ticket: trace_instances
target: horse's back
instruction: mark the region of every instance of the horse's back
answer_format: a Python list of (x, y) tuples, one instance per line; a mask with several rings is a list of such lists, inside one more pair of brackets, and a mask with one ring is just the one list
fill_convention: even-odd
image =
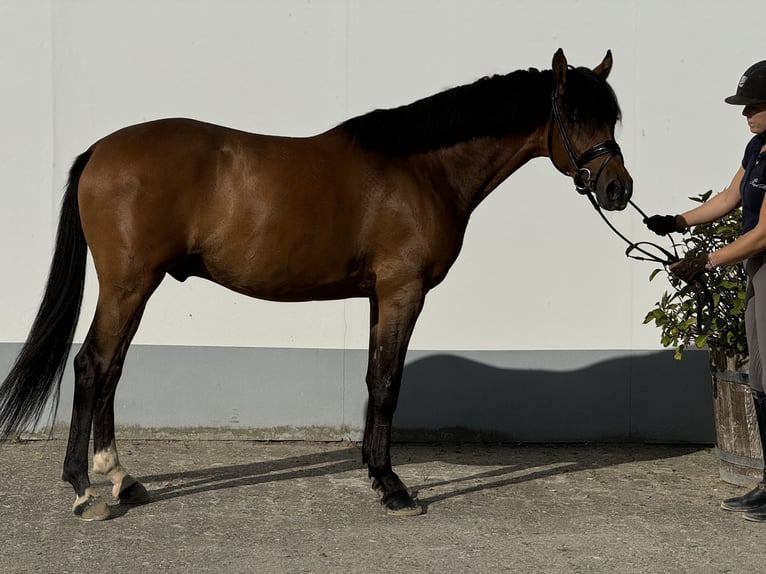
[(322, 298), (324, 287), (344, 284), (349, 296), (357, 294), (359, 258), (357, 247), (360, 221), (358, 179), (369, 171), (352, 158), (338, 134), (328, 137), (294, 138), (253, 134), (192, 120), (170, 119), (129, 126), (97, 142), (81, 179), (79, 198), (84, 231), (98, 268), (110, 269), (123, 262), (115, 260), (115, 253), (130, 252), (133, 259), (160, 272), (169, 271), (180, 280), (191, 274), (203, 276), (255, 296), (280, 299)]

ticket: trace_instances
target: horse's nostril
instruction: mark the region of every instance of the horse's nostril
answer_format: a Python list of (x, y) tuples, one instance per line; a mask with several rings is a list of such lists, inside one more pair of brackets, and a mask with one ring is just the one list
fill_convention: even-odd
[(606, 192), (608, 198), (612, 200), (618, 200), (622, 196), (623, 188), (619, 181), (613, 180), (607, 185)]

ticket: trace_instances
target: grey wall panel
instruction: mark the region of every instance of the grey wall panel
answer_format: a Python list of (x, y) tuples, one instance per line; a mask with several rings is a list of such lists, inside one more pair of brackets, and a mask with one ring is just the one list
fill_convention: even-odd
[[(526, 442), (619, 441), (714, 443), (711, 390), (706, 351), (688, 351), (681, 362), (673, 360), (671, 351), (472, 351), (456, 352), (410, 351), (395, 422), (395, 437), (400, 440), (496, 440)], [(363, 429), (366, 398), (365, 376), (367, 352), (363, 350), (282, 349), (211, 347), (154, 346), (137, 345), (131, 349), (116, 398), (116, 417), (124, 432), (146, 433), (148, 429), (182, 429), (228, 438), (232, 436), (272, 439), (359, 440)], [(73, 374), (71, 364), (65, 375), (57, 421), (65, 425), (70, 415)], [(20, 344), (0, 344), (0, 374), (5, 375)]]

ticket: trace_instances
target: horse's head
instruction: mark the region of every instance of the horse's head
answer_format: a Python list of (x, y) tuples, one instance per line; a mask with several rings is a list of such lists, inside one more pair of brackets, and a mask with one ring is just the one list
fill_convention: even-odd
[(609, 50), (603, 61), (594, 69), (569, 67), (563, 52), (560, 48), (553, 57), (553, 74), (555, 85), (552, 97), (552, 110), (548, 134), (548, 154), (556, 168), (573, 178), (578, 191), (582, 193), (594, 193), (599, 205), (606, 210), (623, 210), (632, 196), (632, 178), (625, 167), (619, 146), (614, 140), (615, 125), (620, 118), (620, 109), (613, 91), (606, 81), (612, 66), (612, 56)]

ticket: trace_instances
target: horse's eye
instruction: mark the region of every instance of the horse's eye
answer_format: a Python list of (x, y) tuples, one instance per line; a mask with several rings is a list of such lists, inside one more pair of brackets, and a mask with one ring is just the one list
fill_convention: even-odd
[(577, 115), (578, 114), (573, 113), (569, 115), (568, 119), (569, 123), (575, 124), (578, 123), (579, 119)]

